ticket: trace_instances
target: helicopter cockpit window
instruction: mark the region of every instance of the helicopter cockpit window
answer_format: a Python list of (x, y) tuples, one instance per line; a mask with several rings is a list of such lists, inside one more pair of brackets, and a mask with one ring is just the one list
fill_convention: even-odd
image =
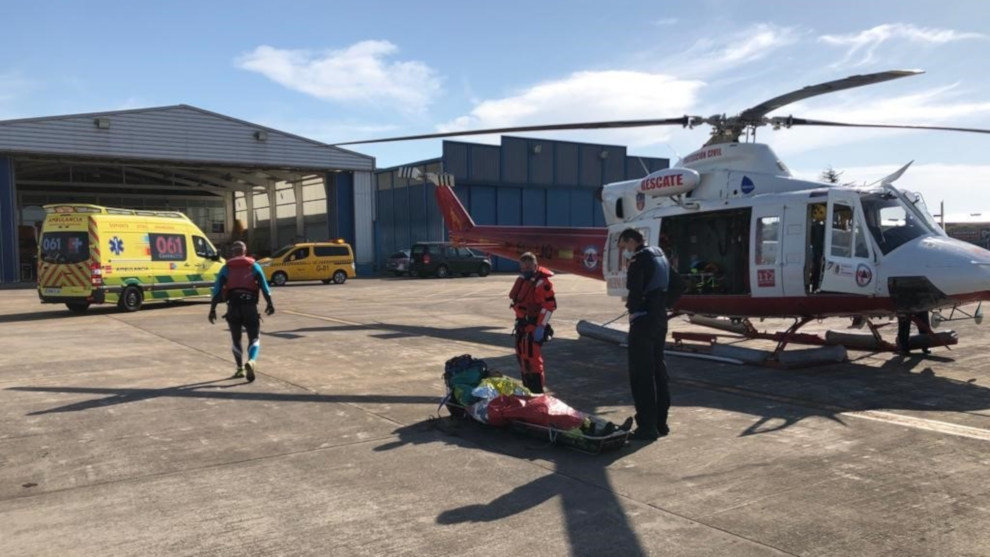
[(853, 221), (854, 213), (853, 208), (847, 205), (836, 203), (833, 208), (831, 228), (831, 256), (836, 257), (851, 257), (853, 252), (852, 250), (853, 232)]
[(885, 255), (904, 244), (918, 237), (936, 232), (929, 223), (917, 217), (915, 213), (904, 206), (902, 201), (895, 196), (885, 193), (863, 195), (861, 199), (867, 227), (881, 251)]

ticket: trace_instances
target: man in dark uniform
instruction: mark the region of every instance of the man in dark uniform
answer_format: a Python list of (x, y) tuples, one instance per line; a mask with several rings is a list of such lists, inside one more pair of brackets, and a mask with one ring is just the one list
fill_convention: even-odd
[[(928, 311), (922, 311), (909, 314), (898, 315), (898, 323), (897, 344), (899, 351), (902, 355), (906, 355), (910, 353), (910, 328), (913, 321), (921, 334), (931, 334), (931, 329), (929, 315)], [(930, 347), (922, 347), (922, 352), (927, 355), (931, 353)]]
[(626, 285), (629, 293), (626, 301), (630, 322), (628, 340), (628, 361), (630, 381), (636, 412), (637, 429), (631, 434), (630, 439), (649, 442), (670, 434), (667, 422), (670, 400), (667, 370), (664, 359), (665, 338), (667, 331), (666, 296), (669, 278), (669, 265), (663, 253), (658, 247), (646, 247), (642, 233), (629, 227), (619, 235), (618, 246), (631, 260), (627, 270)]
[[(254, 381), (260, 347), (260, 318), (257, 307), (260, 292), (267, 301), (266, 315), (273, 315), (274, 309), (269, 288), (262, 269), (253, 258), (245, 256), (246, 246), (243, 242), (237, 241), (231, 247), (232, 256), (220, 270), (213, 288), (213, 296), (208, 318), (211, 324), (216, 322), (216, 307), (220, 301), (226, 301), (228, 307), (225, 317), (228, 323), (232, 341), (232, 350), (237, 367), (234, 377), (243, 377), (245, 373), (249, 383)], [(242, 327), (247, 331), (249, 344), (247, 362), (244, 362), (241, 341)]]

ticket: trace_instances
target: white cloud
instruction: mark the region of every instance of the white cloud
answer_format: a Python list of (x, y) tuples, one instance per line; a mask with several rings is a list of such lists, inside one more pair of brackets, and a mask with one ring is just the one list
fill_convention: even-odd
[(344, 49), (317, 53), (306, 50), (289, 50), (263, 45), (237, 59), (237, 67), (257, 72), (286, 87), (321, 99), (342, 102), (366, 102), (390, 103), (397, 109), (410, 112), (422, 112), (441, 91), (441, 81), (436, 71), (424, 63), (416, 61), (387, 61), (399, 50), (392, 42), (370, 40), (356, 43)]
[[(310, 139), (330, 144), (341, 142), (396, 134), (399, 127), (393, 124), (365, 124), (352, 121), (345, 121), (311, 118), (288, 118), (280, 114), (252, 115), (250, 121), (275, 129), (280, 130)], [(364, 146), (358, 145), (345, 148), (360, 151)]]
[(893, 24), (883, 24), (854, 34), (838, 35), (822, 35), (818, 40), (831, 45), (847, 47), (846, 53), (843, 59), (833, 65), (834, 68), (843, 65), (860, 55), (861, 59), (852, 65), (863, 65), (873, 61), (876, 50), (887, 41), (899, 39), (917, 43), (930, 44), (941, 44), (960, 40), (986, 38), (983, 34), (942, 29), (917, 27), (910, 24), (897, 23)]
[(760, 23), (733, 34), (715, 39), (706, 38), (700, 39), (684, 51), (667, 58), (659, 65), (668, 73), (680, 76), (707, 76), (733, 69), (745, 64), (763, 59), (779, 48), (793, 44), (799, 39), (800, 32), (794, 27), (780, 27), (770, 24)]
[[(922, 193), (930, 212), (937, 215), (940, 210), (940, 203), (944, 202), (947, 222), (957, 222), (974, 219), (971, 214), (980, 213), (983, 222), (990, 221), (990, 165), (978, 165), (933, 163), (912, 165), (894, 185), (901, 189)], [(843, 173), (841, 178), (842, 182), (851, 182), (859, 184), (871, 184), (899, 169), (901, 164), (883, 165), (835, 168)], [(800, 178), (817, 180), (821, 169), (814, 171), (806, 170), (793, 172)]]
[[(459, 117), (438, 127), (439, 131), (446, 131), (579, 122), (644, 119), (675, 116), (688, 113), (695, 102), (697, 92), (703, 83), (699, 81), (681, 80), (668, 75), (634, 71), (585, 71), (575, 73), (562, 79), (540, 83), (509, 97), (482, 101), (467, 115)], [(593, 141), (639, 146), (657, 143), (666, 139), (670, 133), (667, 128), (650, 127), (580, 133), (582, 139), (577, 139), (575, 132), (556, 133), (540, 132), (540, 137), (558, 137), (578, 141)]]

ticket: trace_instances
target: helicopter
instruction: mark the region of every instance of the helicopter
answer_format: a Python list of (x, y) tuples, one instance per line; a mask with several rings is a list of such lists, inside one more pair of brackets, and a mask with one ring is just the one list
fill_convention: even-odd
[[(616, 245), (619, 234), (628, 227), (638, 229), (651, 245), (659, 245), (688, 286), (668, 316), (685, 315), (698, 324), (778, 342), (769, 360), (777, 359), (787, 344), (838, 345), (892, 352), (899, 348), (881, 337), (875, 318), (912, 318), (921, 333), (911, 338), (909, 347), (947, 346), (959, 342), (953, 331), (935, 333), (922, 315), (933, 311), (935, 324), (956, 319), (956, 314), (981, 322), (982, 309), (967, 314), (960, 306), (990, 299), (990, 251), (948, 236), (933, 219), (920, 194), (899, 189), (892, 184), (906, 172), (911, 162), (877, 183), (861, 186), (796, 179), (768, 145), (755, 142), (755, 130), (765, 125), (777, 130), (800, 126), (906, 129), (990, 133), (987, 129), (914, 125), (846, 123), (766, 115), (795, 101), (840, 90), (916, 75), (919, 70), (897, 70), (852, 76), (807, 87), (781, 95), (729, 117), (723, 115), (531, 126), (435, 133), (336, 144), (341, 145), (500, 133), (677, 125), (687, 128), (708, 124), (712, 129), (708, 142), (670, 167), (636, 179), (604, 184), (599, 193), (607, 227), (477, 226), (453, 192), (453, 175), (428, 173), (452, 241), (512, 259), (529, 250), (548, 268), (604, 280), (609, 295), (624, 296), (627, 260)], [(870, 335), (821, 336), (797, 333), (806, 323), (829, 317), (849, 317), (870, 327)], [(753, 318), (789, 318), (795, 321), (785, 332), (759, 332), (751, 322)], [(675, 345), (687, 340), (716, 343), (712, 335), (674, 332)], [(407, 177), (418, 179), (418, 169), (409, 169)]]

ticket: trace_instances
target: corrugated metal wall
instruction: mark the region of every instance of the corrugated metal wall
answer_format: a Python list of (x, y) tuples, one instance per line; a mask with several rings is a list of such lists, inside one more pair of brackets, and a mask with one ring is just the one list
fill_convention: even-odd
[[(421, 241), (439, 241), (445, 239), (445, 230), (436, 201), (433, 184), (413, 181), (397, 177), (396, 169), (377, 172), (374, 178), (374, 192), (376, 208), (374, 221), (376, 242), (375, 259), (377, 270), (382, 270), (386, 259), (393, 253), (399, 250), (409, 248), (413, 243)], [(441, 166), (438, 159), (414, 164), (425, 171), (438, 172)]]
[[(5, 121), (0, 122), (0, 151), (32, 152), (78, 156), (122, 157), (155, 160), (216, 162), (312, 168), (334, 168), (368, 171), (373, 170), (373, 158), (186, 105), (175, 106), (104, 113)], [(105, 119), (109, 126), (101, 129), (95, 123), (97, 118)], [(265, 131), (264, 140), (258, 140), (255, 131)]]
[[(596, 196), (597, 188), (607, 183), (636, 178), (669, 166), (669, 159), (626, 156), (626, 147), (512, 137), (503, 137), (501, 147), (445, 140), (442, 159), (409, 164), (436, 173), (442, 168), (455, 176), (455, 191), (477, 224), (594, 227), (605, 227), (604, 217)], [(376, 173), (376, 262), (380, 270), (389, 255), (418, 241), (445, 240), (445, 230), (434, 198), (433, 185), (396, 178), (396, 168)], [(515, 270), (516, 262), (496, 259), (495, 270)]]
[(14, 182), (14, 166), (11, 158), (0, 156), (0, 283), (14, 282), (19, 280), (20, 264), (16, 250), (17, 232), (17, 223), (18, 223)]

